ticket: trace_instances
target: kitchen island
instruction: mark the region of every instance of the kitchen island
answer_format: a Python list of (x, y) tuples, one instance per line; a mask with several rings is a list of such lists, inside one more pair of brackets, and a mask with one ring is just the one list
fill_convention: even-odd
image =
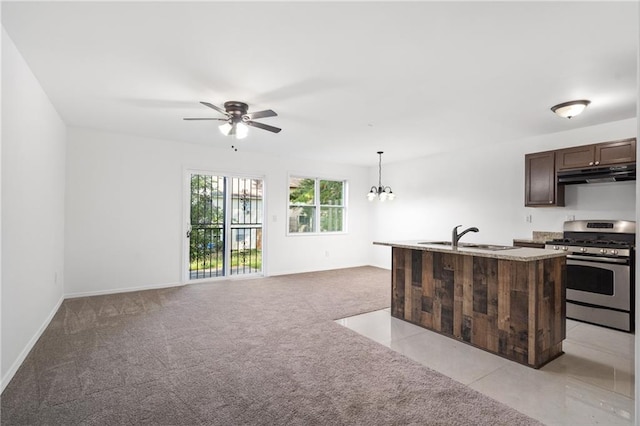
[(453, 247), (442, 242), (415, 241), (374, 242), (374, 244), (392, 246), (391, 312), (393, 316), (534, 368), (538, 368), (562, 354), (562, 342), (565, 338), (566, 322), (565, 300), (566, 286), (566, 254), (555, 251), (532, 248), (510, 248), (487, 245), (485, 249), (469, 247)]

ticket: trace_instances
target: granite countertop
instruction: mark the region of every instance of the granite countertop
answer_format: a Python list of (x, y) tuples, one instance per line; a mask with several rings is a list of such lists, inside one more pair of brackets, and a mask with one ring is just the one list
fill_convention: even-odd
[(419, 240), (395, 241), (380, 242), (374, 240), (373, 244), (386, 246), (446, 253), (453, 253), (464, 255), (520, 261), (531, 261), (547, 259), (566, 256), (567, 252), (534, 248), (515, 248), (503, 250), (491, 250), (468, 247), (464, 247), (452, 248), (451, 246), (435, 244), (428, 244), (429, 241), (434, 242), (437, 240), (424, 239)]

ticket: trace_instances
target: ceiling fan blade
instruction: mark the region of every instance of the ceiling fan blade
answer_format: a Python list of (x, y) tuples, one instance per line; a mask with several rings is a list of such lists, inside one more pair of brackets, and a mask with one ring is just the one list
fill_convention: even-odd
[(201, 101), (200, 103), (221, 113), (228, 116), (230, 114), (223, 109), (219, 107), (208, 102), (205, 102)]
[(276, 112), (272, 110), (263, 110), (265, 111), (251, 112), (245, 114), (245, 117), (248, 117), (249, 120), (257, 119), (261, 118), (278, 116)]
[(227, 121), (227, 119), (219, 118), (183, 118), (183, 120), (212, 120)]
[(279, 133), (282, 129), (272, 126), (257, 122), (251, 121), (246, 121), (245, 124), (275, 133)]

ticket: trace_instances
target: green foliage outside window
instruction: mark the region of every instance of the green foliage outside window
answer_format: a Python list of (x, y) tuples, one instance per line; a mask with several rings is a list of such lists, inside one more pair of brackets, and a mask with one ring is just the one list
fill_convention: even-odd
[(340, 181), (336, 181), (320, 180), (319, 184), (320, 194), (320, 205), (328, 205), (341, 206), (343, 205), (344, 187), (344, 182)]
[(338, 232), (345, 231), (343, 226), (345, 207), (344, 203), (345, 195), (345, 181), (340, 181), (309, 178), (291, 177), (289, 185), (289, 233)]
[(291, 205), (305, 205), (314, 204), (315, 200), (315, 179), (301, 178), (291, 178), (290, 184), (289, 201)]
[(191, 226), (192, 226), (190, 238), (190, 262), (194, 262), (197, 259), (203, 259), (207, 255), (219, 253), (223, 250), (222, 243), (222, 228), (224, 219), (222, 206), (224, 198), (223, 185), (223, 179), (216, 177), (204, 175), (192, 175), (191, 180)]

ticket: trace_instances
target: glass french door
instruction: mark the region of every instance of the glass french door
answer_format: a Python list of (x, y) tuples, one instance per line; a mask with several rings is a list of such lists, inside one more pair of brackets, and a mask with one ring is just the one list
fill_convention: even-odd
[(256, 178), (228, 176), (189, 172), (189, 209), (187, 229), (187, 280), (197, 280), (236, 275), (261, 274), (263, 254), (262, 248), (263, 220), (263, 180)]

